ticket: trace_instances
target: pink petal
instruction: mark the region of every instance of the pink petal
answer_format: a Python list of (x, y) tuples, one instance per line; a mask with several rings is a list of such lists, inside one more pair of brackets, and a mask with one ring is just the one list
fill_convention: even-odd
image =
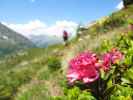
[(99, 75), (98, 72), (96, 76), (92, 78), (86, 77), (83, 78), (83, 83), (89, 83), (93, 82), (99, 78)]

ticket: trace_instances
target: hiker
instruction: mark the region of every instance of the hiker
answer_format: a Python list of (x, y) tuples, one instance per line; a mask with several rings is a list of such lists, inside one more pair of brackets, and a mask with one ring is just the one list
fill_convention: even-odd
[(68, 35), (67, 31), (64, 30), (63, 33), (63, 39), (66, 47), (68, 39)]

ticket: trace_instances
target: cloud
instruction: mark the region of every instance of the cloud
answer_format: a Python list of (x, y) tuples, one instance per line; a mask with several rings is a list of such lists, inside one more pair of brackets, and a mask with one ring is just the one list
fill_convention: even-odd
[(18, 24), (12, 23), (2, 22), (3, 24), (14, 30), (27, 37), (30, 37), (32, 35), (36, 35), (36, 36), (40, 35), (44, 35), (53, 36), (62, 37), (62, 34), (63, 30), (67, 30), (69, 34), (70, 33), (73, 37), (75, 35), (78, 24), (72, 21), (62, 20), (64, 21), (56, 21), (56, 23), (52, 25), (49, 26), (45, 23), (39, 20), (32, 20), (34, 21), (30, 21), (24, 24)]
[(119, 10), (122, 9), (124, 6), (122, 1), (115, 7)]

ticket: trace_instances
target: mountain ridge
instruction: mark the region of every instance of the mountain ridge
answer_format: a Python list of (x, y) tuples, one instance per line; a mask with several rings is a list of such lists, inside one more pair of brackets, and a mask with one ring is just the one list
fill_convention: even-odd
[(35, 47), (35, 44), (34, 44), (27, 38), (18, 33), (11, 29), (1, 23), (0, 24), (0, 55), (6, 54), (16, 51), (23, 49)]

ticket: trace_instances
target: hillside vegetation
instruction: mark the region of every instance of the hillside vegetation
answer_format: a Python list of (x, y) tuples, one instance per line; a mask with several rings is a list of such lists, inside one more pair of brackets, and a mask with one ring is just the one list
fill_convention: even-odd
[[(133, 96), (133, 80), (132, 76), (133, 72), (133, 53), (132, 55), (133, 49), (133, 40), (132, 31), (128, 29), (129, 21), (133, 19), (133, 5), (128, 6), (130, 7), (114, 13), (109, 16), (99, 20), (91, 26), (87, 28), (80, 28), (78, 32), (77, 37), (68, 43), (68, 46), (60, 45), (56, 45), (48, 47), (43, 49), (39, 48), (33, 48), (23, 52), (19, 52), (0, 61), (0, 100), (132, 100)], [(101, 79), (104, 80), (108, 77), (108, 80), (104, 81), (105, 86), (102, 88), (102, 92), (98, 95), (92, 92), (88, 85), (80, 83), (75, 84), (74, 86), (70, 86), (67, 81), (66, 77), (66, 73), (69, 65), (69, 61), (73, 58), (78, 54), (84, 51), (90, 50), (96, 53), (98, 56), (110, 51), (111, 48), (116, 48), (120, 50), (124, 54), (124, 58), (123, 62), (117, 64), (112, 66), (111, 72), (106, 75), (103, 75), (107, 73), (102, 72)], [(97, 86), (97, 83), (90, 86)]]

